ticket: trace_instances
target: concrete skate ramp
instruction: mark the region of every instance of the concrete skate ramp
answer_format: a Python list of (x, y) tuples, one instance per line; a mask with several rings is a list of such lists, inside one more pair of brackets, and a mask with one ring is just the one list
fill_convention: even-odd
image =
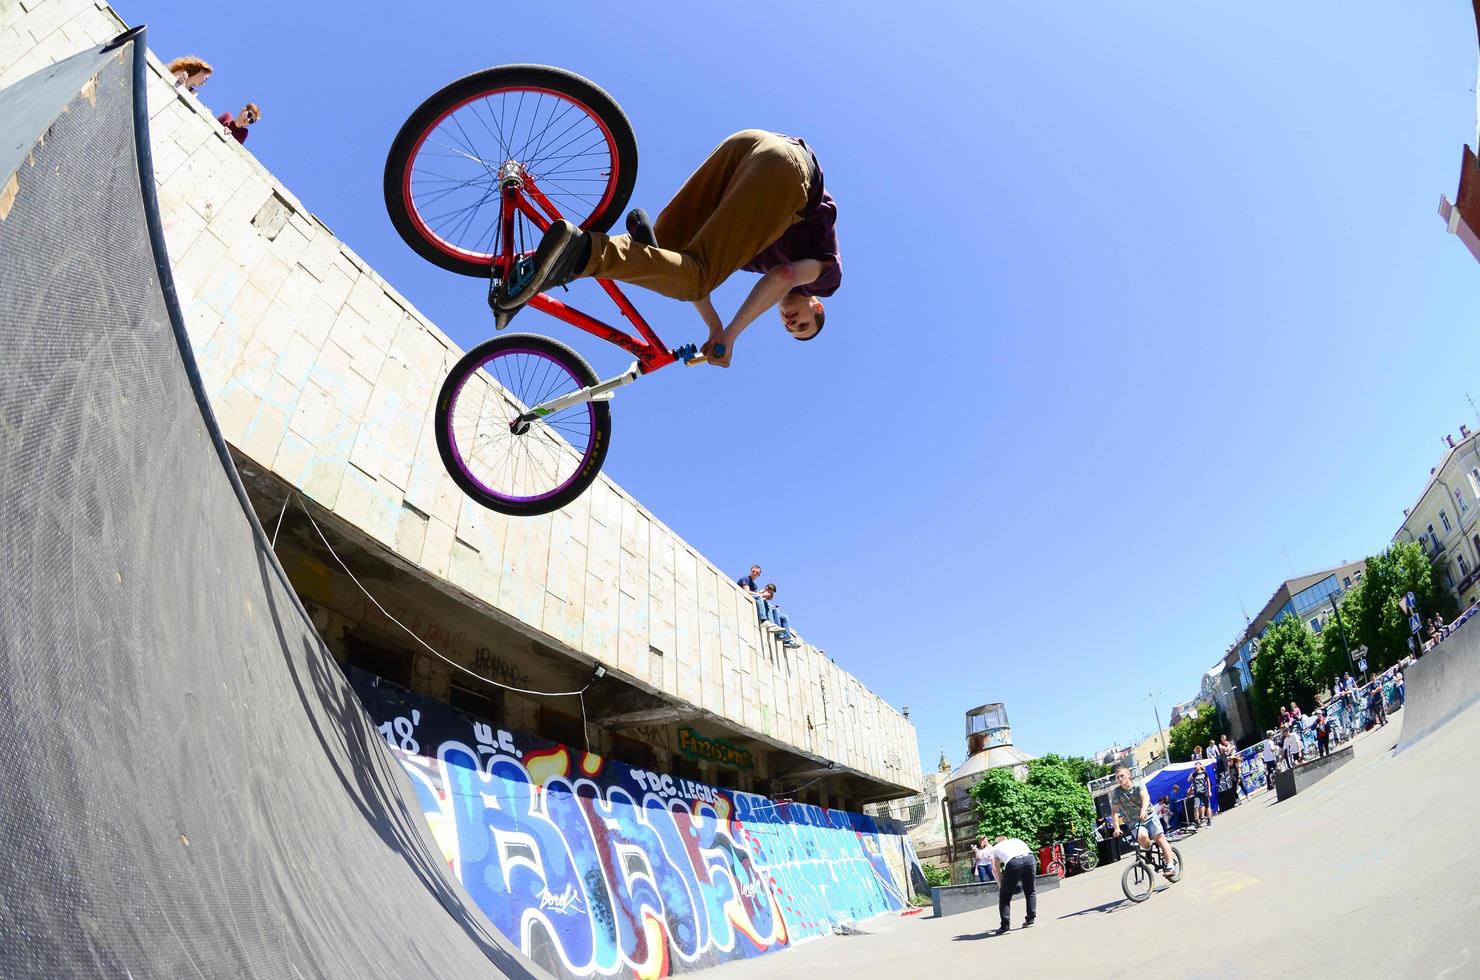
[(0, 977), (526, 977), (536, 973), (474, 907), (437, 853), (401, 767), (391, 758), (297, 601), (252, 513), (204, 398), (174, 298), (153, 193), (143, 101), (144, 51), (137, 36), (111, 49), (86, 52), (0, 92), (0, 628)]
[(1480, 629), (1473, 620), (1460, 628), (1431, 652), (1414, 663), (1405, 672), (1405, 704), (1400, 714), (1402, 729), (1397, 751), (1401, 752), (1449, 722), (1480, 699)]

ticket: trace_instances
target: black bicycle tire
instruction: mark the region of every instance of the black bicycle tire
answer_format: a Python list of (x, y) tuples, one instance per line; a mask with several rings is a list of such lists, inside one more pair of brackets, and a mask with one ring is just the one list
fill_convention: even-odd
[(491, 510), (511, 516), (525, 517), (536, 516), (560, 509), (579, 498), (598, 477), (610, 446), (611, 434), (610, 404), (604, 401), (594, 402), (594, 452), (574, 481), (549, 498), (521, 503), (490, 495), (467, 475), (459, 463), (452, 447), (448, 427), (452, 399), (469, 375), (503, 348), (521, 346), (541, 348), (560, 361), (588, 387), (599, 380), (588, 362), (571, 347), (550, 338), (533, 334), (505, 334), (490, 339), (469, 350), (450, 370), (439, 392), (435, 408), (434, 426), (438, 450), (445, 469), (459, 488), (474, 501)]
[[(1125, 870), (1122, 875), (1122, 889), (1127, 898), (1133, 902), (1140, 903), (1148, 900), (1154, 888), (1154, 881), (1151, 870), (1143, 865), (1140, 861), (1134, 860)], [(1137, 894), (1132, 891), (1129, 878), (1138, 873), (1146, 875), (1148, 885), (1144, 894)]]
[(1175, 847), (1170, 847), (1174, 856), (1177, 869), (1176, 876), (1163, 876), (1173, 883), (1180, 881), (1183, 873), (1184, 867), (1182, 863), (1182, 857), (1179, 849)]
[(638, 152), (635, 133), (624, 111), (610, 94), (590, 80), (567, 70), (544, 65), (512, 64), (483, 69), (450, 83), (424, 101), (407, 119), (398, 132), (388, 152), (383, 179), (383, 192), (387, 211), (395, 229), (411, 249), (434, 264), (455, 273), (482, 278), (489, 274), (489, 265), (451, 256), (423, 237), (411, 217), (402, 190), (410, 156), (421, 133), (451, 107), (476, 96), (479, 92), (520, 85), (539, 85), (576, 100), (598, 115), (614, 139), (619, 165), (617, 183), (609, 202), (582, 222), (581, 228), (606, 232), (625, 210), (633, 189), (638, 165)]

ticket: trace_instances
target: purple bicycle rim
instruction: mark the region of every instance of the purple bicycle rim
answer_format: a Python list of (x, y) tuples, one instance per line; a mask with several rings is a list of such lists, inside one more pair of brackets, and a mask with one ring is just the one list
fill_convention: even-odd
[(480, 363), (466, 374), (450, 403), (447, 411), (448, 441), (461, 472), (485, 493), (492, 497), (513, 503), (532, 503), (546, 500), (562, 492), (578, 479), (585, 469), (595, 448), (597, 440), (593, 437), (596, 430), (595, 403), (587, 403), (587, 410), (593, 436), (589, 441), (585, 451), (570, 477), (552, 489), (542, 494), (520, 497), (494, 490), (485, 483), (472, 471), (462, 453), (453, 426), (456, 408), (468, 380), (491, 361), (498, 357), (521, 353), (532, 355), (554, 363), (567, 375), (571, 374), (564, 362), (552, 356), (548, 352), (531, 348), (519, 347), (500, 351)]

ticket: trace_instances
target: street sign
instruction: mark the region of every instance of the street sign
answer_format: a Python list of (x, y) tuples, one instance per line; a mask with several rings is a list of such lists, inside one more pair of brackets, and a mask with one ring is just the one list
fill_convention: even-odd
[(1421, 627), (1421, 622), (1419, 614), (1415, 613), (1410, 616), (1409, 620), (1410, 632), (1413, 633), (1417, 633)]
[(1408, 648), (1411, 653), (1416, 651), (1416, 644), (1414, 636), (1410, 635), (1407, 639)]
[(1361, 672), (1366, 672), (1368, 668), (1368, 661), (1364, 658), (1358, 662), (1358, 670)]
[(1405, 613), (1412, 615), (1417, 613), (1417, 606), (1415, 594), (1410, 591), (1400, 600), (1400, 606)]

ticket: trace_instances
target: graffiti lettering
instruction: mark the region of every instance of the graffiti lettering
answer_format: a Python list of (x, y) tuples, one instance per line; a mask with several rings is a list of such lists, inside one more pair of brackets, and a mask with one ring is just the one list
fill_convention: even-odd
[(479, 648), (474, 655), (472, 670), (481, 676), (505, 685), (522, 688), (529, 688), (531, 679), (513, 664), (486, 648)]
[(661, 977), (756, 955), (832, 932), (834, 926), (903, 910), (918, 863), (903, 825), (852, 813), (769, 799), (631, 767), (523, 734), (497, 730), (386, 684), (372, 684), (352, 669), (351, 679), (374, 719), (420, 717), (415, 733), (419, 754), (388, 738), (409, 776), (430, 828), (453, 872), (496, 927), (551, 973), (568, 977), (629, 975)]
[(691, 758), (714, 762), (741, 769), (750, 769), (753, 765), (753, 757), (749, 751), (722, 740), (704, 736), (685, 726), (678, 731), (678, 743), (679, 751)]
[(553, 895), (546, 889), (542, 891), (539, 897), (539, 906), (542, 910), (547, 909), (560, 913), (564, 913), (573, 909), (577, 911), (585, 911), (580, 906), (578, 894), (575, 889), (571, 883), (560, 896)]

